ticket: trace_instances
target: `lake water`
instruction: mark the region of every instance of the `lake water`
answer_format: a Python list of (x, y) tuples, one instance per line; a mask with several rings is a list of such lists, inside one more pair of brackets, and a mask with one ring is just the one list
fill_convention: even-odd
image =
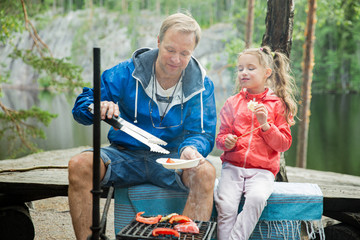
[[(354, 95), (346, 94), (342, 95), (326, 94), (316, 94), (312, 96), (311, 109), (311, 114), (309, 132), (307, 162), (307, 168), (325, 171), (330, 171), (360, 176), (360, 95)], [(297, 137), (297, 126), (295, 125), (292, 130), (294, 138), (293, 144), (289, 151), (285, 153), (286, 162), (290, 166), (295, 166)]]
[[(336, 172), (360, 176), (360, 95), (343, 95), (324, 94), (320, 95), (313, 95), (311, 106), (311, 116), (310, 120), (307, 164), (307, 168), (311, 169)], [(45, 150), (50, 150), (71, 148), (85, 145), (92, 146), (92, 126), (83, 126), (74, 121), (71, 112), (72, 107), (75, 100), (75, 96), (57, 95), (53, 95), (46, 92), (10, 90), (6, 89), (1, 100), (7, 106), (16, 109), (27, 109), (35, 105), (59, 116), (51, 122), (50, 127), (44, 128), (47, 138), (44, 140), (35, 140), (39, 147)], [(297, 124), (292, 128), (293, 142), (292, 147), (285, 153), (286, 165), (295, 167), (296, 159), (297, 129)], [(0, 150), (0, 159), (7, 159), (9, 156), (7, 151), (9, 144), (6, 139), (1, 139)], [(102, 122), (101, 135), (101, 143), (107, 143), (106, 137), (109, 126)], [(214, 149), (213, 154), (218, 155), (221, 151)]]

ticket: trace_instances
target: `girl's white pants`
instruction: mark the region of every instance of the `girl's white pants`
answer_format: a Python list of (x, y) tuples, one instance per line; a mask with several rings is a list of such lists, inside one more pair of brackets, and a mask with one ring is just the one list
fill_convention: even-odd
[[(218, 215), (218, 219), (217, 240), (247, 240), (253, 231), (260, 217), (262, 212), (266, 205), (267, 200), (273, 191), (274, 179), (273, 173), (267, 170), (259, 169), (247, 169), (235, 166), (229, 163), (225, 162), (222, 167), (221, 174), (221, 178), (217, 189), (214, 194), (214, 197)], [(242, 211), (238, 215), (238, 209), (241, 197), (244, 193), (245, 201)]]

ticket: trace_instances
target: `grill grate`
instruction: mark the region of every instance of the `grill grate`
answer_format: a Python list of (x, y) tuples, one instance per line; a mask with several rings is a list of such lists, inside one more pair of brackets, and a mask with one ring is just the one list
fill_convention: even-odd
[(164, 222), (165, 223), (150, 224), (146, 224), (138, 222), (134, 220), (123, 228), (116, 236), (116, 240), (122, 240), (141, 239), (164, 240), (170, 239), (189, 240), (209, 240), (213, 239), (216, 232), (216, 222), (208, 221), (205, 222), (201, 221), (195, 221), (199, 229), (199, 234), (187, 233), (183, 233), (179, 232), (180, 236), (179, 238), (168, 236), (160, 235), (156, 237), (152, 235), (153, 229), (163, 227), (168, 228), (172, 228), (173, 226), (172, 224)]

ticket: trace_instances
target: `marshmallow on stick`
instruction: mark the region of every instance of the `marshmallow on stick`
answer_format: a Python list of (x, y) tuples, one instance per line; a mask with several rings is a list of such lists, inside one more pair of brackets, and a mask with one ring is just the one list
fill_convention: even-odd
[(258, 104), (258, 102), (251, 100), (250, 100), (247, 105), (247, 107), (250, 111), (254, 112), (256, 107)]

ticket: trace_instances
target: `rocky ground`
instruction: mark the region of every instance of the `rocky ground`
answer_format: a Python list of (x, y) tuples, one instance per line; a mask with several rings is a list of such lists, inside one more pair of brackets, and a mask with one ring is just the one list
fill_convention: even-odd
[[(31, 217), (33, 221), (35, 230), (35, 240), (74, 240), (75, 238), (74, 232), (72, 226), (69, 210), (68, 200), (67, 197), (53, 197), (55, 198), (50, 198), (36, 201), (32, 202), (32, 206), (30, 210)], [(110, 238), (115, 240), (114, 227), (114, 205), (112, 201), (108, 214), (108, 218), (106, 235)], [(101, 214), (105, 203), (105, 199), (101, 199)]]

